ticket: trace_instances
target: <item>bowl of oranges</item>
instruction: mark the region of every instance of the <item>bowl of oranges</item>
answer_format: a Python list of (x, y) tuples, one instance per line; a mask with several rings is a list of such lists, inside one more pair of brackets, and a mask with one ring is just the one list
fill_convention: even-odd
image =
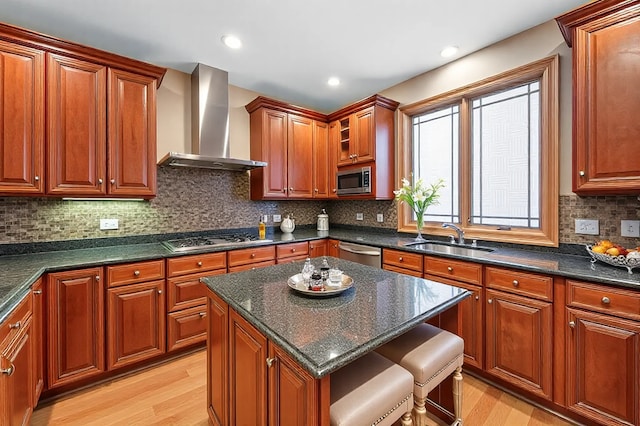
[(628, 249), (618, 244), (615, 244), (609, 240), (602, 240), (593, 245), (586, 245), (586, 249), (592, 258), (592, 264), (599, 261), (615, 266), (627, 268), (630, 275), (632, 273), (633, 268), (640, 267), (640, 246), (635, 248)]

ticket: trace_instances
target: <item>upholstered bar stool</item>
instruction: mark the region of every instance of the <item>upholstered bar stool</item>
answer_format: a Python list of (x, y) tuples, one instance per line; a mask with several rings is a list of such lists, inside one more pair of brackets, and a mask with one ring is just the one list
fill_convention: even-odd
[(424, 323), (375, 350), (395, 363), (400, 365), (413, 374), (414, 384), (413, 390), (414, 396), (414, 421), (417, 426), (425, 425), (427, 420), (425, 407), (428, 393), (436, 387), (453, 372), (453, 395), (455, 420), (454, 425), (462, 425), (462, 381), (461, 368), (463, 364), (463, 357), (464, 343), (461, 338), (451, 333), (431, 325)]
[(343, 367), (330, 375), (330, 423), (334, 426), (374, 425), (379, 426), (391, 425), (400, 418), (402, 425), (412, 425), (411, 411), (413, 403), (413, 377), (408, 371), (379, 354), (372, 352)]

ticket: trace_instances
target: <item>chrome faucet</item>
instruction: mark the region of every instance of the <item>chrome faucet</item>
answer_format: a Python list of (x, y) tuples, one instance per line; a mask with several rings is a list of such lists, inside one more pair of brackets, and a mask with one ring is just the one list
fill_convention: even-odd
[(443, 223), (442, 226), (444, 228), (450, 228), (454, 230), (457, 234), (458, 240), (458, 244), (463, 245), (465, 242), (464, 235), (464, 231), (453, 223)]

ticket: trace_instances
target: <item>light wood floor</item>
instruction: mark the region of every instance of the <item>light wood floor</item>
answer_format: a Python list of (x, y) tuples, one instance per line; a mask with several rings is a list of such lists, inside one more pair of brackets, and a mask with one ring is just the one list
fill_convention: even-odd
[[(206, 351), (200, 351), (145, 371), (112, 381), (106, 384), (83, 390), (45, 405), (41, 404), (33, 414), (31, 424), (35, 426), (52, 425), (104, 426), (109, 425), (181, 425), (188, 426), (207, 425), (206, 400)], [(463, 418), (465, 426), (488, 425), (495, 426), (506, 425), (569, 425), (565, 421), (547, 413), (466, 374), (464, 380)]]

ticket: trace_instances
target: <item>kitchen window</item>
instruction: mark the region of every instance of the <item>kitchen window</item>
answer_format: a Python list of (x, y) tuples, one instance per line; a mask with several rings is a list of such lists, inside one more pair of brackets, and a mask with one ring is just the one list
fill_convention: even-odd
[[(441, 228), (443, 222), (453, 222), (462, 227), (468, 239), (488, 240), (550, 246), (558, 246), (558, 57), (551, 57), (444, 94), (401, 108), (399, 120), (401, 124), (399, 177), (420, 177), (428, 184), (442, 177), (446, 183), (438, 205), (432, 206), (426, 211), (424, 232), (437, 235), (448, 235), (449, 231)], [(398, 214), (398, 230), (415, 232), (415, 216), (407, 206), (400, 204)]]

